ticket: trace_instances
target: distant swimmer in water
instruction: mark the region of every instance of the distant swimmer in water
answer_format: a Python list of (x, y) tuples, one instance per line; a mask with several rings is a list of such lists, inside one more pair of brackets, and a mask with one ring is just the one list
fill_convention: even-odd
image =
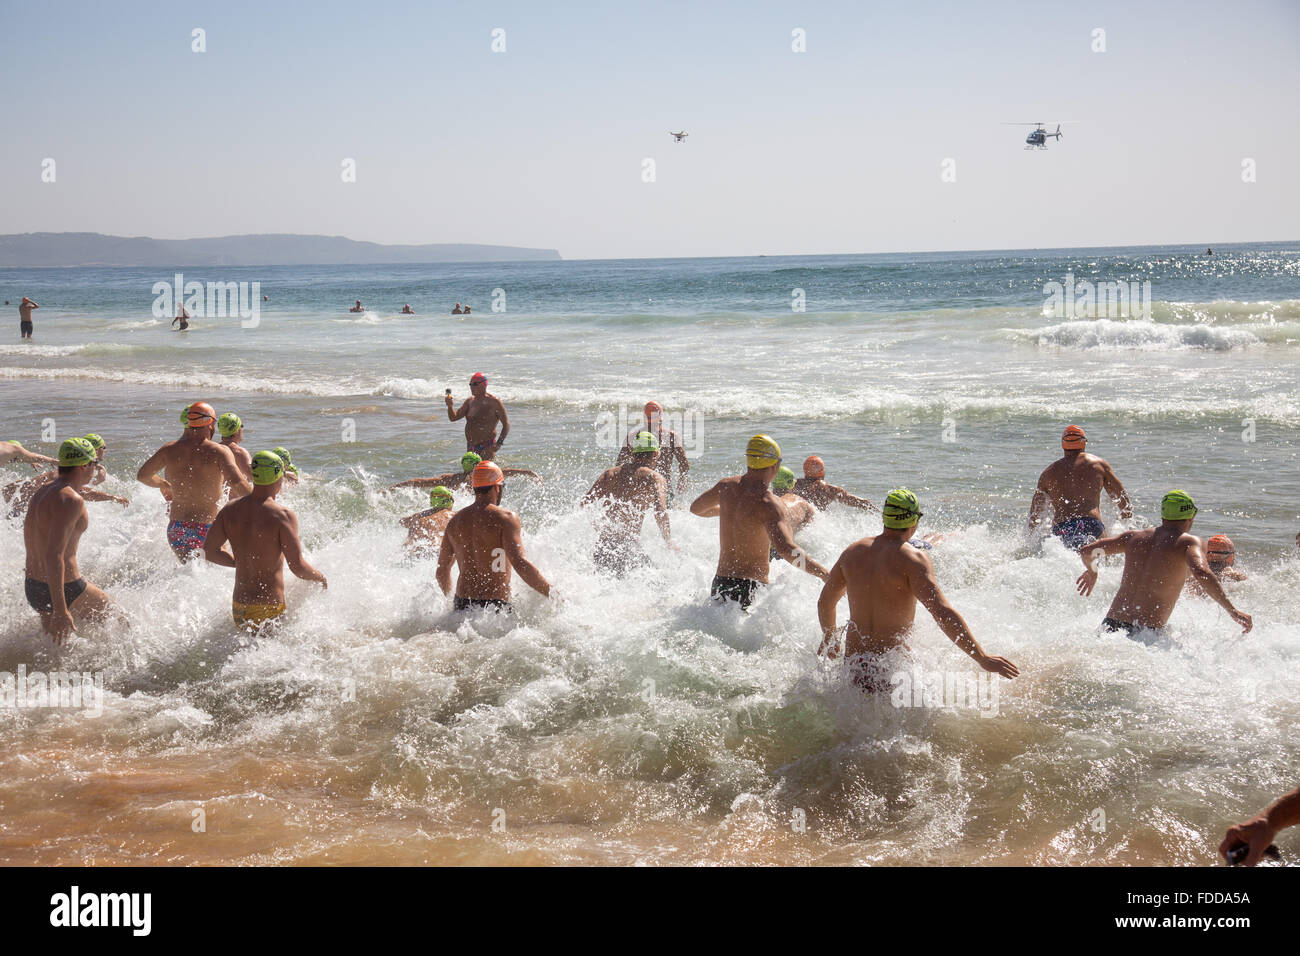
[(879, 535), (862, 538), (845, 549), (831, 570), (818, 600), (818, 617), (823, 637), (818, 653), (833, 659), (841, 654), (836, 605), (847, 592), (850, 618), (844, 632), (844, 656), (855, 684), (864, 691), (888, 693), (892, 689), (889, 674), (885, 672), (884, 656), (898, 647), (906, 649), (905, 639), (913, 625), (917, 601), (921, 602), (947, 637), (983, 669), (1010, 679), (1019, 675), (1018, 668), (1006, 658), (988, 655), (975, 638), (966, 622), (940, 590), (929, 557), (921, 550), (908, 545), (922, 516), (915, 494), (900, 488), (889, 492), (882, 510), (884, 529)]
[[(685, 495), (689, 489), (689, 475), (690, 465), (679, 434), (671, 429), (664, 429), (662, 421), (663, 407), (656, 401), (651, 400), (644, 407), (644, 423), (628, 435), (620, 450), (615, 464), (622, 464), (632, 459), (632, 448), (638, 434), (643, 431), (648, 431), (656, 437), (660, 447), (660, 453), (655, 467), (668, 483), (668, 493), (670, 502), (677, 495)], [(677, 467), (677, 482), (673, 484), (672, 469), (675, 463)]]
[(361, 300), (357, 300), (354, 306), (348, 310), (351, 313), (363, 313), (365, 310), (362, 305)]
[(463, 310), (461, 305), (458, 301), (452, 310), (451, 314), (456, 315), (463, 314), (464, 310)]
[(228, 412), (221, 415), (218, 421), (218, 430), (221, 436), (220, 444), (230, 450), (234, 456), (242, 474), (251, 481), (251, 465), (252, 455), (243, 445), (243, 426), (241, 418), (237, 414)]
[(825, 481), (825, 464), (819, 456), (809, 456), (803, 463), (804, 477), (795, 481), (792, 492), (808, 501), (819, 510), (824, 510), (833, 502), (838, 502), (852, 508), (879, 512), (878, 508), (868, 500), (851, 494), (841, 487), (832, 485)]
[(1213, 252), (1212, 248), (1207, 248), (1206, 256), (1212, 256)]
[[(1235, 566), (1235, 546), (1229, 537), (1219, 533), (1206, 540), (1205, 547), (1208, 567), (1220, 582), (1227, 581), (1241, 581), (1247, 579), (1247, 575)], [(1186, 587), (1188, 593), (1201, 596), (1209, 596), (1194, 577), (1188, 580)]]
[(409, 532), (404, 546), (408, 553), (419, 555), (436, 554), (445, 529), (453, 514), (454, 499), (451, 490), (444, 486), (434, 486), (429, 493), (430, 508), (402, 518), (399, 523)]
[(21, 301), (19, 306), (20, 318), (20, 339), (32, 340), (33, 332), (32, 311), (40, 307), (34, 300), (24, 296)]
[[(471, 474), (476, 465), (484, 459), (474, 452), (466, 452), (461, 459), (462, 472), (458, 473), (450, 472), (427, 478), (410, 479), (392, 485), (389, 490), (405, 487), (421, 488), (442, 485), (454, 490), (470, 482)], [(501, 468), (504, 477), (526, 477), (542, 482), (542, 477), (532, 470), (519, 468)]]
[(1125, 554), (1125, 563), (1119, 589), (1102, 624), (1108, 631), (1123, 631), (1131, 636), (1140, 629), (1160, 630), (1166, 625), (1189, 575), (1247, 632), (1252, 628), (1251, 616), (1238, 611), (1224, 591), (1219, 579), (1206, 564), (1201, 540), (1190, 532), (1197, 510), (1192, 498), (1184, 491), (1176, 489), (1166, 494), (1161, 503), (1162, 525), (1151, 529), (1125, 532), (1115, 537), (1103, 538), (1080, 548), (1079, 553), (1086, 570), (1077, 580), (1078, 592), (1085, 596), (1090, 595), (1098, 578), (1096, 567), (1101, 554)]
[(781, 464), (780, 446), (769, 436), (758, 434), (749, 439), (746, 450), (747, 472), (743, 475), (725, 478), (697, 498), (690, 506), (691, 512), (700, 517), (719, 517), (719, 556), (716, 573), (711, 586), (711, 598), (715, 601), (736, 601), (745, 609), (752, 603), (758, 589), (768, 583), (771, 551), (775, 550), (780, 557), (824, 581), (828, 571), (795, 544), (788, 520), (788, 509), (768, 487)]
[(469, 305), (465, 305), (463, 309), (463, 314), (468, 315), (472, 313), (471, 307)]
[(282, 461), (284, 465), (284, 472), (283, 479), (286, 484), (297, 485), (300, 481), (300, 476), (298, 468), (292, 461), (289, 450), (283, 446), (277, 446), (272, 450)]
[(1106, 461), (1085, 451), (1087, 439), (1082, 427), (1071, 425), (1064, 430), (1060, 442), (1065, 455), (1042, 472), (1032, 499), (1028, 519), (1028, 529), (1031, 534), (1036, 532), (1049, 503), (1053, 512), (1051, 534), (1060, 538), (1066, 547), (1075, 551), (1104, 535), (1105, 528), (1100, 518), (1100, 497), (1103, 490), (1109, 495), (1124, 522), (1132, 519), (1132, 506), (1126, 491)]
[(172, 320), (172, 326), (176, 327), (179, 322), (179, 327), (178, 331), (183, 331), (188, 329), (190, 316), (184, 305), (180, 304), (177, 316)]
[(55, 645), (63, 644), (76, 629), (74, 622), (102, 619), (111, 613), (121, 614), (107, 594), (80, 575), (77, 559), (78, 542), (88, 526), (88, 516), (82, 491), (93, 476), (95, 453), (90, 443), (82, 438), (69, 438), (59, 447), (58, 476), (35, 492), (24, 521), (23, 532), (26, 554), (24, 590), (28, 603), (39, 614), (43, 630), (50, 635)]
[[(446, 409), (448, 420), (454, 422), (465, 418), (465, 437), (468, 451), (478, 454), (484, 461), (491, 461), (499, 451), (509, 433), (510, 427), (506, 408), (501, 400), (487, 392), (487, 378), (482, 372), (473, 374), (470, 380), (471, 396), (457, 410), (454, 406), (454, 400), (449, 389), (445, 397)], [(499, 438), (495, 435), (498, 422), (502, 426)]]
[(12, 462), (30, 464), (34, 469), (41, 465), (57, 465), (57, 459), (29, 451), (17, 440), (0, 441), (0, 465)]
[(409, 304), (405, 304), (399, 314), (412, 315), (416, 314), (412, 309)]
[[(232, 599), (232, 618), (238, 628), (256, 631), (286, 612), (283, 570), (285, 562), (296, 577), (328, 587), (326, 577), (306, 560), (299, 536), (298, 520), (294, 512), (274, 499), (283, 487), (283, 462), (273, 452), (261, 451), (252, 456), (252, 489), (250, 493), (227, 504), (216, 516), (202, 546), (205, 559), (214, 564), (236, 570)], [(229, 540), (230, 551), (223, 550)]]
[(1277, 834), (1284, 829), (1300, 824), (1300, 787), (1281, 797), (1253, 818), (1229, 828), (1219, 848), (1219, 853), (1230, 863), (1237, 865), (1254, 866), (1266, 856), (1277, 859), (1280, 855), (1273, 842)]
[(650, 562), (639, 541), (645, 513), (652, 507), (661, 534), (669, 548), (673, 548), (667, 504), (667, 482), (655, 467), (661, 451), (659, 441), (653, 433), (644, 430), (637, 437), (631, 451), (631, 460), (608, 469), (601, 474), (581, 501), (583, 507), (597, 502), (604, 508), (594, 560), (599, 568), (620, 577)]
[(169, 504), (168, 544), (182, 563), (198, 555), (216, 513), (225, 486), (230, 486), (232, 498), (245, 495), (253, 489), (250, 481), (243, 475), (231, 450), (211, 440), (216, 426), (216, 413), (207, 402), (194, 402), (185, 411), (186, 430), (180, 439), (165, 444), (139, 468), (137, 480), (160, 491)]
[(500, 507), (504, 486), (504, 478), (499, 467), (487, 460), (475, 467), (472, 478), (475, 502), (455, 513), (446, 526), (437, 566), (436, 579), (444, 594), (452, 594), (452, 565), (457, 565), (459, 573), (455, 585), (454, 607), (458, 612), (482, 607), (510, 612), (512, 567), (526, 584), (544, 596), (551, 597), (551, 585), (525, 556), (519, 517)]

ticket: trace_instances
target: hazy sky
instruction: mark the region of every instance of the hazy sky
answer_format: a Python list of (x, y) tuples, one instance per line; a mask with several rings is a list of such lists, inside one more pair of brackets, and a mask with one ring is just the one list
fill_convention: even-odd
[[(173, 238), (268, 232), (320, 233), (388, 243), (477, 242), (557, 248), (565, 258), (838, 253), (1300, 239), (1300, 0), (1209, 2), (840, 2), (466, 3), (406, 2), (30, 3), (0, 0), (0, 120), (0, 232), (85, 231)], [(1026, 129), (1001, 122), (1076, 120), (1046, 152), (1023, 150)], [(343, 159), (356, 159), (356, 183), (341, 182)], [(206, 30), (206, 53), (190, 50), (195, 27)], [(45, 158), (56, 160), (56, 182), (40, 181)], [(493, 28), (505, 30), (505, 53), (491, 52)], [(794, 29), (806, 30), (806, 53), (792, 52)], [(1105, 29), (1105, 53), (1092, 52), (1094, 28)], [(645, 158), (655, 159), (656, 182), (641, 181)], [(1256, 183), (1241, 181), (1246, 158), (1255, 160)], [(955, 160), (955, 183), (940, 178), (948, 158)], [(680, 127), (692, 134), (682, 146), (667, 135)]]

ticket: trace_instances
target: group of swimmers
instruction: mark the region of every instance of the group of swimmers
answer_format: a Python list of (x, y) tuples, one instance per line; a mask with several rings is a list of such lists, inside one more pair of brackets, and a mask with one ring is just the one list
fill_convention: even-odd
[[(906, 488), (891, 489), (880, 506), (826, 482), (823, 459), (809, 455), (801, 480), (783, 462), (781, 446), (771, 436), (756, 434), (745, 445), (745, 472), (719, 480), (689, 505), (694, 516), (719, 519), (719, 557), (709, 597), (748, 609), (769, 580), (770, 562), (777, 557), (824, 582), (817, 603), (822, 656), (845, 659), (853, 682), (868, 694), (891, 690), (886, 656), (905, 647), (919, 601), (953, 643), (983, 669), (1011, 680), (1021, 672), (1008, 658), (988, 654), (940, 588), (927, 551), (943, 537), (917, 534), (923, 514), (918, 497)], [(210, 404), (197, 400), (182, 411), (183, 435), (157, 450), (138, 470), (137, 480), (160, 491), (169, 504), (168, 542), (182, 562), (201, 553), (208, 562), (235, 569), (231, 615), (238, 626), (257, 630), (285, 613), (283, 569), (327, 587), (326, 578), (304, 556), (295, 514), (275, 498), (296, 473), (286, 448), (250, 453), (242, 446), (242, 422), (233, 412), (218, 417)], [(1061, 434), (1062, 457), (1042, 472), (1030, 505), (1027, 530), (1034, 533), (1051, 507), (1051, 533), (1081, 557), (1078, 593), (1088, 596), (1097, 583), (1101, 555), (1125, 555), (1121, 582), (1101, 627), (1130, 634), (1164, 628), (1186, 584), (1220, 604), (1245, 632), (1253, 623), (1227, 596), (1220, 579), (1240, 580), (1227, 536), (1215, 535), (1207, 546), (1191, 532), (1198, 508), (1186, 491), (1172, 489), (1161, 500), (1161, 525), (1105, 537), (1099, 509), (1103, 491), (1114, 501), (1123, 519), (1132, 519), (1132, 502), (1107, 462), (1087, 453), (1085, 431), (1072, 424)], [(437, 553), (436, 582), (458, 610), (510, 611), (512, 568), (529, 587), (550, 598), (551, 583), (526, 556), (519, 517), (501, 506), (506, 477), (541, 478), (527, 469), (504, 469), (494, 461), (510, 429), (505, 404), (487, 391), (487, 376), (477, 372), (470, 380), (470, 397), (457, 409), (449, 388), (445, 397), (448, 421), (466, 421), (461, 472), (403, 481), (392, 487), (429, 487), (430, 508), (401, 520), (413, 549)], [(109, 596), (79, 575), (76, 543), (88, 524), (85, 500), (99, 500), (88, 486), (103, 480), (105, 442), (92, 435), (63, 441), (56, 468), (25, 493), (26, 595), (56, 645), (75, 631), (74, 621), (114, 613)], [(667, 546), (675, 552), (668, 507), (673, 466), (677, 468), (676, 494), (687, 491), (689, 466), (679, 435), (663, 427), (661, 405), (648, 402), (644, 421), (621, 443), (616, 462), (597, 478), (580, 503), (601, 508), (594, 563), (604, 572), (620, 576), (650, 561), (639, 544), (644, 516), (651, 511)], [(851, 543), (828, 569), (797, 544), (793, 534), (833, 502), (880, 513), (884, 530)], [(54, 460), (0, 442), (0, 458), (39, 464)], [(469, 483), (474, 503), (454, 512), (453, 489)], [(1265, 824), (1248, 822), (1233, 845), (1253, 843)], [(837, 604), (847, 595), (849, 618), (843, 629), (837, 625)]]
[[(471, 314), (472, 310), (468, 305), (462, 306), (458, 301), (450, 313), (454, 315)], [(356, 300), (354, 306), (348, 309), (349, 313), (359, 314), (367, 311), (360, 300)], [(416, 315), (409, 303), (405, 303), (399, 313), (403, 315)]]

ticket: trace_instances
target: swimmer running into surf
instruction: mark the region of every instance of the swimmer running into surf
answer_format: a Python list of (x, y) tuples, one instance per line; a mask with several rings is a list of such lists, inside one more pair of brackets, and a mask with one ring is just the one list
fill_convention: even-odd
[(770, 436), (759, 434), (749, 440), (746, 450), (747, 472), (742, 475), (723, 479), (697, 498), (690, 506), (691, 512), (700, 517), (718, 517), (720, 547), (716, 573), (711, 586), (711, 599), (716, 602), (733, 601), (748, 609), (759, 589), (768, 585), (771, 552), (824, 581), (828, 571), (794, 543), (788, 519), (788, 510), (769, 487), (781, 464), (781, 448)]
[(187, 427), (181, 438), (163, 446), (140, 467), (136, 479), (150, 487), (158, 488), (169, 505), (168, 543), (182, 564), (203, 551), (204, 539), (218, 511), (218, 503), (227, 485), (233, 497), (246, 495), (253, 489), (250, 481), (243, 475), (231, 450), (211, 440), (216, 427), (216, 412), (205, 402), (194, 402), (182, 413)]
[(1100, 497), (1103, 489), (1114, 503), (1123, 521), (1132, 520), (1132, 506), (1126, 491), (1106, 461), (1085, 451), (1087, 439), (1083, 429), (1072, 424), (1064, 430), (1061, 439), (1063, 457), (1043, 471), (1032, 499), (1028, 519), (1028, 530), (1032, 534), (1037, 531), (1046, 507), (1050, 504), (1053, 512), (1051, 534), (1061, 539), (1066, 548), (1077, 551), (1085, 545), (1101, 537), (1106, 531), (1100, 517)]
[(489, 460), (475, 466), (472, 478), (475, 502), (455, 513), (447, 524), (439, 554), (435, 579), (444, 594), (452, 594), (452, 565), (459, 566), (453, 605), (457, 611), (485, 608), (508, 613), (511, 608), (511, 567), (517, 572), (524, 582), (544, 596), (551, 597), (551, 585), (524, 554), (520, 520), (514, 513), (500, 507), (504, 486), (504, 477), (499, 467)]
[[(1219, 534), (1206, 539), (1205, 548), (1207, 564), (1211, 571), (1221, 581), (1241, 581), (1247, 579), (1247, 574), (1235, 566), (1235, 546), (1227, 535)], [(1189, 594), (1201, 596), (1209, 596), (1193, 576), (1187, 581), (1186, 589)]]
[(1125, 554), (1125, 563), (1119, 589), (1102, 624), (1108, 632), (1122, 631), (1131, 636), (1141, 629), (1161, 630), (1166, 625), (1190, 574), (1210, 598), (1223, 607), (1245, 633), (1252, 628), (1251, 616), (1237, 610), (1224, 591), (1219, 579), (1207, 566), (1201, 540), (1190, 532), (1197, 510), (1192, 498), (1184, 491), (1176, 488), (1165, 495), (1161, 503), (1162, 524), (1155, 528), (1127, 532), (1084, 545), (1078, 551), (1086, 570), (1076, 581), (1078, 592), (1084, 596), (1090, 595), (1098, 579), (1097, 565), (1101, 554)]
[(429, 496), (430, 507), (424, 510), (400, 519), (400, 524), (409, 532), (404, 547), (408, 553), (416, 556), (435, 555), (447, 525), (453, 515), (454, 500), (451, 490), (444, 486), (436, 486), (431, 489)]
[(825, 464), (819, 456), (809, 456), (803, 463), (804, 477), (794, 481), (793, 493), (808, 501), (819, 510), (824, 510), (834, 501), (855, 509), (879, 512), (878, 508), (867, 499), (856, 496), (841, 487), (832, 485), (825, 481)]
[(922, 516), (916, 496), (905, 488), (889, 492), (882, 510), (884, 527), (880, 535), (865, 537), (846, 548), (831, 570), (818, 600), (818, 615), (823, 637), (818, 653), (833, 659), (840, 655), (840, 640), (837, 622), (837, 602), (847, 593), (850, 617), (844, 633), (843, 653), (855, 684), (867, 692), (889, 692), (889, 675), (884, 673), (881, 658), (896, 648), (906, 648), (905, 639), (914, 622), (916, 605), (919, 600), (951, 641), (985, 670), (1010, 679), (1019, 675), (1018, 667), (1005, 658), (987, 654), (970, 631), (969, 626), (940, 590), (928, 554), (909, 545)]
[[(294, 512), (274, 499), (283, 488), (284, 463), (274, 452), (261, 451), (252, 457), (252, 489), (249, 494), (227, 504), (216, 516), (203, 544), (203, 553), (206, 561), (236, 570), (232, 601), (232, 617), (237, 627), (256, 631), (286, 612), (283, 570), (285, 562), (296, 577), (328, 586), (325, 576), (306, 560), (299, 536), (298, 520)], [(231, 547), (229, 553), (223, 548), (228, 540)]]
[(657, 437), (649, 431), (642, 431), (636, 437), (631, 454), (632, 460), (604, 470), (581, 501), (583, 507), (599, 502), (604, 511), (594, 558), (597, 566), (619, 577), (650, 562), (639, 541), (645, 512), (653, 507), (656, 521), (666, 544), (673, 549), (667, 503), (667, 481), (657, 468), (661, 447)]

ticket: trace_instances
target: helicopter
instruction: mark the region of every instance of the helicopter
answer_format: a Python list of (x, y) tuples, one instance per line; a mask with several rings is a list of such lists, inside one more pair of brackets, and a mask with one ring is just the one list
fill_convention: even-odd
[(1007, 123), (1002, 125), (1030, 125), (1036, 127), (1026, 138), (1026, 149), (1046, 149), (1046, 138), (1056, 138), (1059, 142), (1063, 137), (1061, 130), (1061, 123), (1057, 124), (1055, 133), (1048, 133), (1045, 126), (1041, 121), (1034, 123)]
[(670, 135), (672, 135), (678, 143), (682, 143), (689, 134), (689, 133), (684, 131), (678, 132), (671, 132), (670, 130)]

